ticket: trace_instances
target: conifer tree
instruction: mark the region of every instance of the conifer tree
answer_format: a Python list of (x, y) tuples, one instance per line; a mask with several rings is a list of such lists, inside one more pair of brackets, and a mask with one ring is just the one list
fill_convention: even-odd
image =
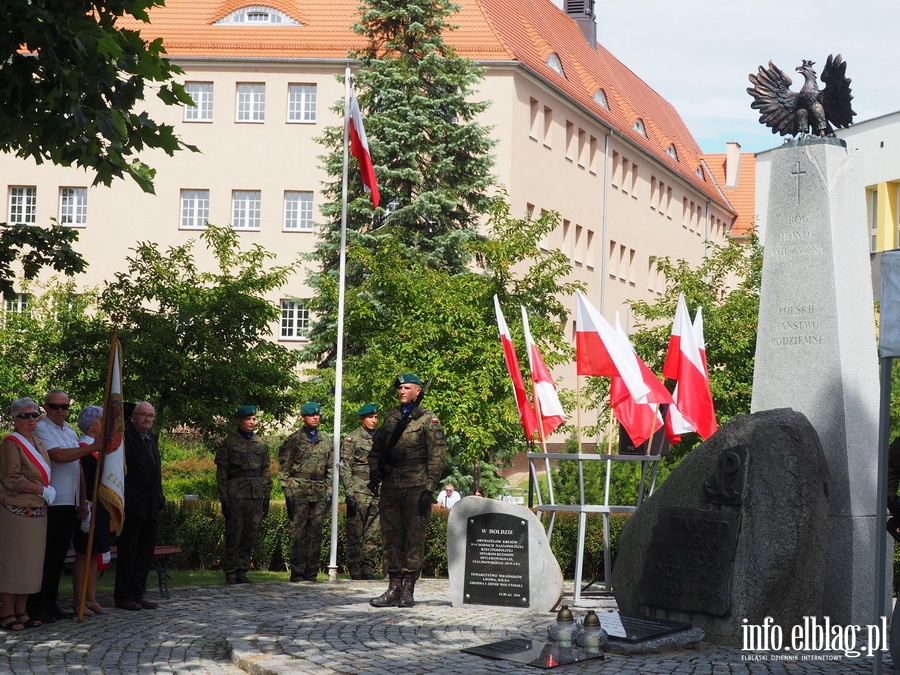
[[(452, 28), (447, 20), (459, 8), (446, 0), (369, 0), (354, 31), (368, 38), (368, 48), (354, 55), (360, 60), (355, 82), (381, 195), (381, 205), (374, 210), (368, 195), (363, 191), (356, 165), (351, 160), (351, 181), (348, 211), (348, 243), (371, 247), (386, 238), (399, 243), (397, 266), (414, 260), (450, 274), (462, 272), (470, 260), (464, 244), (477, 236), (476, 226), (491, 204), (487, 192), (491, 185), (492, 147), (489, 130), (474, 120), (489, 104), (472, 100), (483, 70), (472, 61), (458, 56), (444, 40), (444, 32)], [(306, 356), (316, 362), (330, 362), (336, 334), (337, 294), (341, 209), (342, 127), (327, 128), (321, 142), (331, 150), (323, 159), (331, 180), (322, 190), (329, 201), (321, 209), (327, 221), (322, 227), (316, 251), (311, 257), (318, 267), (309, 277), (316, 296), (310, 307), (317, 315)], [(364, 270), (351, 262), (346, 273), (349, 285), (359, 284)], [(373, 309), (383, 300), (373, 297), (370, 302)]]

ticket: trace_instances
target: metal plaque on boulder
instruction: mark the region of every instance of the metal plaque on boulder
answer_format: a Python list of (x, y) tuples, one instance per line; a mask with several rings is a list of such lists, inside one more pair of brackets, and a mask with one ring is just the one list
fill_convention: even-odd
[(511, 661), (543, 669), (549, 669), (568, 664), (594, 659), (603, 660), (606, 656), (601, 652), (589, 652), (579, 647), (561, 647), (557, 644), (522, 638), (516, 638), (464, 649), (460, 651), (492, 659)]
[(671, 507), (660, 511), (647, 552), (642, 577), (637, 585), (638, 602), (654, 606), (721, 616), (729, 612), (732, 576), (740, 518), (738, 511), (692, 509)]
[(499, 513), (484, 513), (467, 519), (465, 566), (463, 596), (464, 604), (482, 604), (504, 606), (529, 607), (529, 570), (528, 523), (520, 517)]

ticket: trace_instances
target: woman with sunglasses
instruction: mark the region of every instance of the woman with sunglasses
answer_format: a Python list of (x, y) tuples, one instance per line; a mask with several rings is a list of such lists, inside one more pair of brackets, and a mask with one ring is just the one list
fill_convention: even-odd
[(15, 430), (0, 443), (0, 541), (15, 542), (16, 546), (8, 545), (0, 546), (0, 628), (11, 632), (42, 625), (40, 621), (30, 617), (25, 609), (28, 595), (41, 589), (47, 525), (47, 509), (55, 497), (55, 490), (50, 485), (50, 460), (46, 449), (35, 433), (39, 413), (38, 406), (31, 398), (23, 397), (12, 402), (11, 413)]

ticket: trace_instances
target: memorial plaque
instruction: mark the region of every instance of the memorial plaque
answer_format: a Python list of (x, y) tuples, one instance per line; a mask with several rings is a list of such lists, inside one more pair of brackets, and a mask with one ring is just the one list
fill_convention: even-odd
[(548, 669), (563, 665), (594, 659), (604, 660), (604, 653), (591, 653), (579, 647), (561, 647), (555, 643), (550, 643), (522, 638), (515, 638), (480, 646), (463, 649), (460, 651), (488, 658), (507, 660), (544, 669)]
[(463, 596), (463, 604), (480, 604), (504, 606), (529, 607), (529, 570), (528, 523), (520, 517), (499, 513), (485, 513), (467, 519), (466, 550)]
[(607, 633), (611, 641), (618, 640), (631, 643), (638, 643), (654, 639), (692, 628), (692, 624), (624, 613), (612, 611), (596, 613), (601, 626)]
[(647, 553), (642, 576), (637, 584), (637, 598), (640, 603), (665, 608), (723, 616), (730, 608), (731, 584), (740, 518), (739, 512), (735, 511), (690, 509), (671, 507), (660, 512)]

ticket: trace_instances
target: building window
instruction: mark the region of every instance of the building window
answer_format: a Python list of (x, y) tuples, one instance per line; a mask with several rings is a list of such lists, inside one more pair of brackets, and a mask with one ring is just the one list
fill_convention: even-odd
[(678, 159), (677, 150), (674, 144), (670, 144), (666, 152), (667, 154), (668, 155), (677, 161)]
[(232, 204), (232, 227), (236, 229), (259, 230), (261, 221), (261, 191), (233, 191)]
[(259, 83), (239, 83), (237, 86), (237, 101), (236, 120), (239, 122), (263, 122), (265, 118), (265, 84)]
[(647, 134), (642, 119), (638, 118), (633, 124), (632, 128), (638, 133), (646, 138)]
[(181, 216), (180, 225), (181, 229), (202, 229), (207, 227), (209, 218), (209, 190), (182, 189), (181, 192)]
[(9, 215), (8, 220), (10, 224), (36, 224), (36, 210), (37, 188), (33, 186), (9, 187)]
[(20, 293), (4, 297), (3, 311), (2, 318), (2, 327), (8, 329), (15, 328), (17, 319), (23, 318), (28, 307), (29, 301), (29, 295)]
[(62, 187), (59, 192), (59, 223), (63, 225), (78, 227), (83, 227), (87, 225), (87, 188), (83, 187)]
[(296, 26), (302, 24), (282, 12), (267, 6), (248, 6), (232, 12), (223, 18), (215, 22), (216, 25), (290, 25)]
[(534, 99), (530, 99), (530, 126), (529, 137), (535, 140), (540, 140), (541, 133), (540, 132), (540, 106), (538, 101)]
[(281, 339), (306, 339), (308, 333), (310, 322), (310, 313), (305, 301), (296, 299), (283, 299), (280, 304), (281, 309), (280, 336)]
[(189, 122), (210, 122), (213, 118), (213, 83), (209, 82), (187, 82), (184, 89), (194, 102), (195, 106), (185, 106), (184, 111), (184, 121)]
[(290, 84), (288, 90), (288, 114), (287, 118), (289, 122), (314, 123), (316, 119), (317, 85), (313, 84)]
[(609, 108), (607, 97), (603, 89), (599, 89), (594, 93), (593, 98), (594, 102), (595, 102), (602, 107), (608, 110)]
[(562, 64), (558, 54), (554, 52), (550, 54), (546, 61), (546, 65), (553, 70), (559, 74), (560, 76), (565, 77)]
[(284, 231), (312, 231), (313, 227), (313, 191), (286, 191), (284, 202)]

